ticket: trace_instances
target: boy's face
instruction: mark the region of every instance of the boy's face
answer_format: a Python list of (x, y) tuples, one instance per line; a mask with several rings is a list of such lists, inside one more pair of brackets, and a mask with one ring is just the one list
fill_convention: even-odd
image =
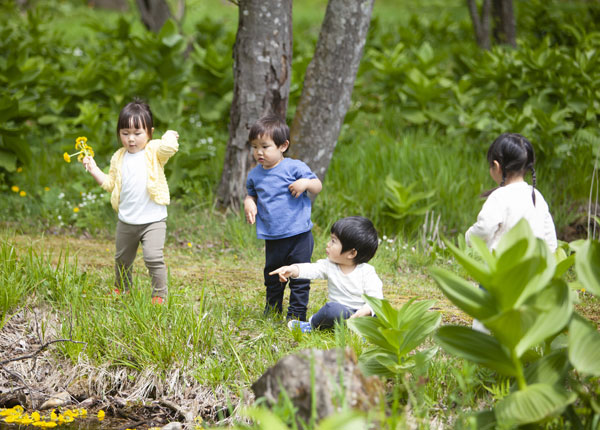
[(356, 249), (351, 249), (346, 251), (342, 253), (342, 243), (336, 235), (332, 233), (326, 247), (326, 253), (329, 260), (334, 263), (340, 265), (354, 265), (354, 259), (356, 255)]
[[(124, 128), (119, 130), (119, 135), (121, 142), (128, 152), (133, 154), (139, 152), (144, 149), (146, 145), (150, 138), (146, 129), (140, 128), (136, 128), (132, 126), (132, 128)], [(153, 132), (153, 129), (150, 131)]]
[(278, 165), (284, 157), (283, 154), (290, 144), (287, 140), (282, 146), (277, 147), (275, 143), (270, 136), (262, 135), (250, 142), (254, 159), (265, 169), (270, 169)]

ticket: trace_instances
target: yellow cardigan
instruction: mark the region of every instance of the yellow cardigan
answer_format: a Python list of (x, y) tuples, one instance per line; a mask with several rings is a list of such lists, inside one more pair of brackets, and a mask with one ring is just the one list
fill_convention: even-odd
[[(164, 171), (164, 166), (171, 156), (177, 152), (179, 145), (177, 139), (171, 134), (164, 134), (161, 139), (152, 140), (146, 144), (145, 151), (147, 166), (147, 190), (152, 200), (156, 203), (162, 205), (168, 205), (170, 202), (170, 198), (168, 186)], [(114, 210), (118, 212), (122, 182), (122, 173), (121, 171), (123, 159), (126, 149), (123, 147), (116, 151), (111, 159), (109, 172), (107, 177), (101, 186), (102, 188), (111, 193), (111, 204)]]

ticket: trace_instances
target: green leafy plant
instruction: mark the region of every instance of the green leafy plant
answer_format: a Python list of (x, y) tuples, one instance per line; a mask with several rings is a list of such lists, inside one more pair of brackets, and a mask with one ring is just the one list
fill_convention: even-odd
[[(478, 425), (500, 422), (521, 425), (541, 421), (564, 412), (579, 397), (564, 384), (571, 365), (578, 369), (595, 377), (599, 369), (598, 348), (600, 336), (589, 322), (574, 311), (575, 293), (561, 277), (570, 261), (563, 258), (563, 266), (557, 266), (556, 260), (543, 240), (535, 238), (527, 222), (523, 219), (503, 237), (497, 249), (491, 253), (482, 240), (475, 238), (472, 242), (478, 260), (446, 241), (447, 245), (458, 261), (474, 280), (486, 288), (481, 290), (470, 282), (445, 269), (432, 268), (431, 272), (443, 293), (458, 307), (484, 324), (490, 334), (459, 326), (446, 326), (439, 329), (435, 338), (446, 351), (489, 368), (516, 381), (509, 395), (498, 401), (492, 413), (488, 411), (477, 416)], [(582, 283), (595, 291), (600, 284), (597, 264), (599, 253), (597, 244), (587, 243), (578, 246), (575, 261), (576, 271)], [(568, 328), (568, 353), (555, 339)]]
[(416, 302), (412, 299), (397, 310), (393, 308), (387, 300), (374, 298), (364, 295), (363, 297), (376, 314), (378, 318), (355, 318), (347, 321), (349, 328), (374, 345), (363, 352), (359, 358), (359, 365), (364, 374), (393, 377), (408, 371), (432, 358), (437, 350), (436, 346), (413, 353), (439, 325), (441, 320), (441, 314), (430, 310), (434, 303), (432, 300)]

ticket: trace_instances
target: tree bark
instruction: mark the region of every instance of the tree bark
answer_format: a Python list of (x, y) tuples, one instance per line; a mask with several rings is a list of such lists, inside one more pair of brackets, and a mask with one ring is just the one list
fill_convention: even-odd
[(238, 28), (234, 48), (234, 93), (230, 112), (229, 137), (221, 180), (217, 192), (219, 206), (237, 210), (246, 192), (245, 184), (247, 175), (253, 163), (247, 140), (250, 127), (257, 119), (268, 112), (275, 113), (285, 118), (288, 102), (291, 74), (292, 44), (292, 0), (240, 0)]
[(165, 0), (136, 0), (141, 16), (142, 21), (147, 28), (154, 33), (158, 33), (164, 24), (169, 18), (171, 14), (169, 7)]
[(494, 32), (494, 38), (497, 43), (506, 44), (516, 47), (516, 27), (513, 4), (513, 0), (493, 0)]
[(476, 41), (480, 48), (488, 50), (491, 48), (490, 33), (490, 24), (491, 0), (484, 0), (480, 15), (477, 7), (476, 0), (467, 0), (467, 4), (473, 25)]
[(307, 163), (318, 177), (323, 180), (331, 160), (345, 115), (350, 104), (353, 86), (365, 43), (373, 6), (373, 0), (329, 0), (324, 20), (321, 29), (314, 56), (307, 69), (303, 88), (291, 129), (291, 137), (290, 156), (298, 158)]

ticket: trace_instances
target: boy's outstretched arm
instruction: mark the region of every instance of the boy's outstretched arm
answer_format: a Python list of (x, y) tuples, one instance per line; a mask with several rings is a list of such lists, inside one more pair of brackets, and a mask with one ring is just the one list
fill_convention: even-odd
[(290, 266), (283, 266), (269, 273), (269, 275), (275, 275), (275, 274), (279, 275), (279, 280), (286, 283), (289, 277), (296, 278), (299, 276), (299, 270), (297, 265), (292, 265)]
[(288, 188), (294, 197), (299, 197), (305, 191), (307, 191), (314, 196), (318, 194), (322, 189), (322, 185), (321, 181), (317, 178), (310, 179), (306, 178), (301, 178), (290, 184)]
[(106, 179), (107, 175), (96, 165), (94, 158), (90, 156), (83, 157), (82, 163), (85, 168), (94, 178), (99, 185), (102, 185)]
[(247, 195), (244, 200), (244, 210), (247, 222), (254, 225), (256, 219), (257, 209), (256, 201), (256, 197), (251, 196)]

